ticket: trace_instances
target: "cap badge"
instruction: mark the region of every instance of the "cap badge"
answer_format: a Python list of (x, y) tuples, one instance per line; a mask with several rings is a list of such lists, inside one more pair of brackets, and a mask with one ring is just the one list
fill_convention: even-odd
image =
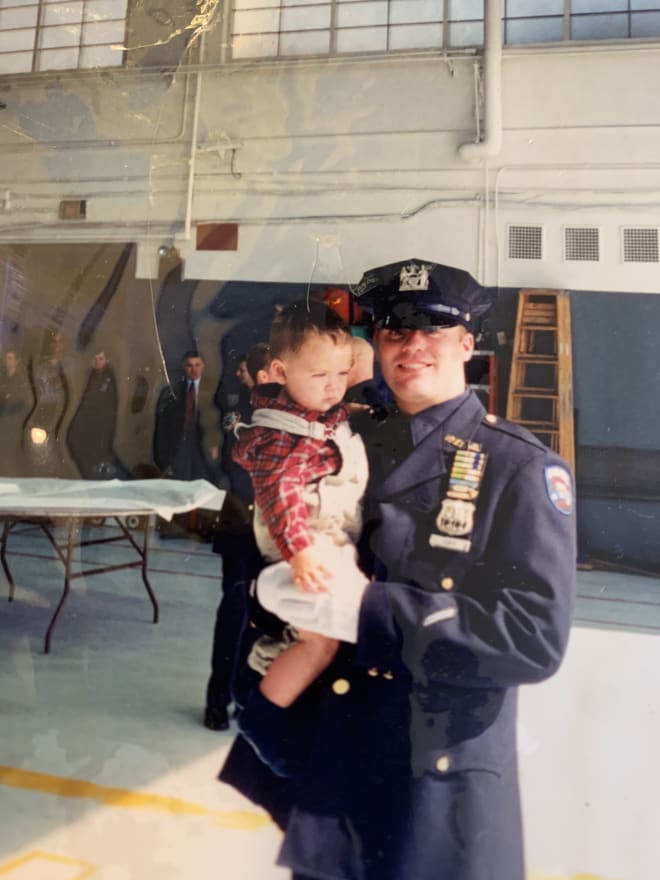
[(428, 264), (409, 263), (401, 268), (400, 275), (399, 291), (427, 291), (429, 288), (429, 272), (432, 267)]

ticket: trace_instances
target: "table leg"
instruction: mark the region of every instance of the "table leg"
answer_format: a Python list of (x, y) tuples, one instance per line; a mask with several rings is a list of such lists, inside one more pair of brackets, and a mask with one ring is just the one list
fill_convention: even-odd
[(143, 544), (141, 556), (142, 558), (142, 564), (141, 569), (143, 582), (150, 598), (153, 608), (153, 622), (157, 624), (159, 617), (159, 610), (157, 601), (148, 579), (148, 548), (149, 534), (150, 516), (147, 515), (142, 518), (143, 538)]
[(14, 581), (9, 568), (6, 556), (7, 542), (9, 533), (12, 523), (5, 519), (3, 523), (3, 531), (0, 549), (0, 559), (8, 582), (9, 588), (8, 601), (12, 602), (14, 598), (15, 586)]
[(65, 572), (64, 589), (61, 597), (47, 629), (44, 646), (44, 654), (50, 653), (50, 645), (51, 635), (60, 612), (68, 596), (70, 586), (71, 574), (71, 561), (73, 545), (74, 523), (74, 518), (68, 519), (68, 528), (66, 552), (64, 560)]
[(130, 530), (117, 515), (114, 519), (126, 538), (140, 557), (142, 578), (153, 608), (153, 622), (157, 624), (159, 617), (159, 607), (154, 593), (151, 587), (148, 577), (148, 543), (149, 535), (150, 515), (139, 517), (143, 537), (142, 546), (139, 545), (133, 537)]

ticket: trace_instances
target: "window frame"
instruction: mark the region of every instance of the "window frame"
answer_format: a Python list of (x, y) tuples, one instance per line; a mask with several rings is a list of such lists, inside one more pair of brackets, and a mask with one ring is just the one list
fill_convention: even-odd
[[(451, 42), (451, 34), (463, 25), (483, 30), (483, 10), (480, 18), (452, 16), (453, 0), (437, 0), (442, 6), (442, 14), (435, 19), (420, 23), (425, 26), (438, 25), (441, 30), (441, 40), (434, 46), (414, 45), (404, 48), (392, 48), (392, 34), (394, 29), (421, 24), (417, 21), (408, 23), (391, 21), (392, 4), (401, 0), (234, 0), (230, 5), (228, 33), (231, 45), (227, 59), (232, 63), (278, 61), (282, 62), (317, 58), (334, 58), (399, 54), (410, 52), (438, 52), (455, 54), (479, 51), (483, 45), (483, 37), (481, 42)], [(626, 16), (626, 36), (573, 38), (572, 34), (576, 20), (582, 22), (607, 14), (608, 10), (573, 11), (573, 0), (560, 0), (557, 12), (549, 12), (508, 15), (509, 3), (519, 3), (521, 0), (503, 0), (504, 49), (515, 49), (534, 47), (557, 47), (601, 43), (643, 43), (660, 40), (660, 35), (633, 36), (634, 22), (646, 14), (660, 16), (660, 0), (651, 8), (651, 0), (645, 0), (646, 8), (637, 0), (623, 0), (626, 9), (616, 11), (616, 16)], [(387, 23), (377, 27), (386, 29), (385, 46), (378, 49), (361, 49), (353, 51), (341, 51), (339, 35), (344, 28), (338, 25), (340, 7), (374, 3), (387, 7)], [(282, 12), (294, 8), (302, 9), (329, 6), (328, 51), (303, 53), (281, 52), (282, 35), (296, 32), (283, 30), (281, 26)], [(507, 41), (507, 31), (511, 24), (518, 22), (547, 21), (553, 19), (561, 19), (561, 40), (523, 41)], [(277, 31), (235, 31), (236, 15), (245, 12), (257, 13), (266, 11), (279, 12)], [(234, 41), (242, 37), (269, 38), (273, 49), (262, 54), (234, 53), (233, 48)], [(376, 25), (364, 25), (363, 30), (375, 29)], [(601, 5), (607, 6), (608, 0), (600, 0)], [(598, 5), (599, 0), (593, 0), (594, 5)]]
[[(10, 41), (20, 34), (31, 40), (31, 45), (14, 48), (0, 49), (0, 76), (45, 74), (54, 72), (87, 71), (102, 69), (114, 70), (124, 68), (126, 61), (126, 50), (111, 50), (114, 45), (125, 46), (130, 8), (130, 0), (105, 2), (101, 0), (30, 0), (13, 4), (0, 9), (0, 46), (4, 36)], [(34, 23), (3, 27), (2, 19), (17, 13), (17, 19), (27, 17), (19, 15), (21, 10), (35, 12)], [(100, 42), (86, 39), (86, 34), (98, 33), (100, 24), (110, 31), (117, 25), (115, 34)], [(113, 11), (119, 5), (119, 14), (113, 17), (94, 17), (94, 10), (104, 6)], [(117, 63), (98, 63), (98, 51), (116, 53)], [(71, 59), (75, 55), (75, 65), (66, 62), (67, 53)], [(11, 57), (20, 61), (14, 66), (7, 60)], [(56, 63), (44, 63), (49, 56)], [(62, 21), (57, 21), (58, 11), (62, 13)], [(48, 45), (48, 36), (56, 38)], [(21, 64), (20, 59), (27, 61), (29, 56), (29, 63)]]

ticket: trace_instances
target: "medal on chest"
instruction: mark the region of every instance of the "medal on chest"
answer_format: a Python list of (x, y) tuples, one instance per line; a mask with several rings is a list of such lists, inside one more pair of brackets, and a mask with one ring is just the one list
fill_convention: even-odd
[(431, 546), (461, 552), (469, 552), (471, 545), (471, 537), (474, 527), (474, 514), (488, 455), (481, 450), (481, 445), (471, 441), (465, 441), (451, 435), (446, 435), (445, 441), (456, 447), (446, 494), (442, 501), (435, 523), (438, 532), (430, 535), (429, 542)]

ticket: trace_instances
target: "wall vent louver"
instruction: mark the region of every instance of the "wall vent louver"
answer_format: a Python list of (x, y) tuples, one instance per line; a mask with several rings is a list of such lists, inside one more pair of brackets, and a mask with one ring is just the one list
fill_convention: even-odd
[(564, 232), (564, 258), (568, 261), (589, 261), (598, 262), (600, 259), (600, 230), (596, 227), (565, 227)]
[(623, 228), (623, 263), (633, 262), (656, 263), (660, 261), (659, 237), (658, 228)]
[(539, 226), (517, 225), (509, 225), (508, 230), (508, 259), (513, 260), (543, 260), (543, 228)]

